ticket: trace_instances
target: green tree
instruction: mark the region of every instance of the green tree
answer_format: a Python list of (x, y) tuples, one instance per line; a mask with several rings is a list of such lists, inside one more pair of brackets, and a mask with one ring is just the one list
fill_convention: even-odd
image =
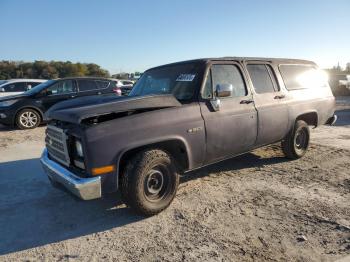
[(90, 76), (109, 77), (109, 71), (102, 69), (99, 65), (91, 63), (73, 63), (69, 61), (64, 62), (60, 61), (49, 61), (51, 62), (43, 61), (26, 62), (20, 61), (15, 62), (3, 60), (4, 61), (0, 61), (0, 79), (25, 78), (31, 78), (50, 79), (68, 77), (86, 76)]

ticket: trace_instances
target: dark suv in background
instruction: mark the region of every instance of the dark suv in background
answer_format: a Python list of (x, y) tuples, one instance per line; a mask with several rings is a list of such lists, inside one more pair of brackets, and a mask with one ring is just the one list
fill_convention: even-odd
[(116, 82), (110, 79), (102, 78), (78, 77), (80, 78), (68, 78), (49, 80), (19, 95), (5, 97), (0, 99), (0, 123), (7, 125), (15, 125), (21, 129), (30, 129), (36, 127), (45, 120), (45, 112), (52, 106), (57, 103), (68, 99), (72, 99), (77, 97), (110, 94), (118, 95)]

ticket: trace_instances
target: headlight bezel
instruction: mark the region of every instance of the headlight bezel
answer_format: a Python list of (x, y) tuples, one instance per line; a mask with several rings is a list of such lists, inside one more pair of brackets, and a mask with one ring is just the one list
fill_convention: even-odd
[(78, 157), (82, 159), (84, 158), (84, 152), (82, 143), (80, 139), (75, 138), (74, 144), (75, 152), (77, 156)]

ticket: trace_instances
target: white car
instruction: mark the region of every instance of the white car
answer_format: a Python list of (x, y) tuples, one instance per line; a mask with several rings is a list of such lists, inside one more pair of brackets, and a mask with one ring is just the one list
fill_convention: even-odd
[(131, 80), (126, 80), (114, 79), (114, 78), (110, 80), (112, 80), (116, 83), (116, 87), (115, 92), (119, 95), (128, 95), (131, 90), (132, 89), (135, 82)]
[(3, 97), (13, 95), (20, 94), (42, 83), (47, 81), (48, 80), (38, 79), (13, 79), (9, 80), (0, 80), (0, 97)]
[(350, 90), (350, 75), (346, 75), (346, 79), (340, 80), (339, 81), (339, 86), (343, 86)]

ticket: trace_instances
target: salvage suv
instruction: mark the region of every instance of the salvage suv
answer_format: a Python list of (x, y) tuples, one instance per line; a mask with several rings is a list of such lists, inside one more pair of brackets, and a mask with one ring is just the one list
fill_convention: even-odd
[(336, 120), (334, 113), (335, 101), (325, 76), (313, 62), (301, 60), (258, 58), (234, 58), (200, 59), (170, 64), (150, 69), (144, 73), (127, 97), (93, 97), (62, 102), (52, 107), (48, 112), (49, 123), (46, 133), (46, 147), (40, 160), (53, 186), (63, 187), (84, 200), (99, 198), (107, 193), (119, 190), (126, 204), (143, 215), (152, 215), (160, 212), (169, 206), (176, 194), (180, 174), (242, 154), (262, 146), (281, 141), (283, 152), (287, 158), (297, 159), (303, 156), (308, 149), (310, 137), (309, 126), (316, 127), (323, 124), (333, 124)]

